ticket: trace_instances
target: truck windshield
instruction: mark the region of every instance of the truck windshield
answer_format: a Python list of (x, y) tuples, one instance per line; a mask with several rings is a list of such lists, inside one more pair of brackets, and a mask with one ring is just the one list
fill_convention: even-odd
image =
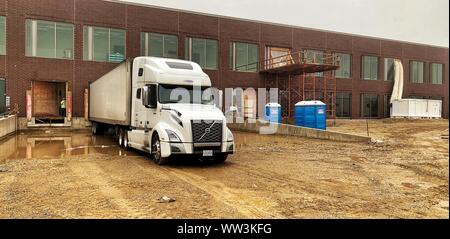
[(172, 85), (159, 85), (158, 91), (159, 97), (159, 102), (162, 104), (176, 103), (191, 104), (199, 104), (214, 105), (214, 95), (212, 87), (199, 87)]

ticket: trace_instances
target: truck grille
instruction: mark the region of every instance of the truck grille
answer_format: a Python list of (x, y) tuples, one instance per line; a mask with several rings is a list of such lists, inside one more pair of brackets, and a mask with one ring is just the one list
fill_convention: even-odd
[(205, 121), (201, 120), (203, 121), (192, 121), (192, 130), (194, 146), (202, 146), (200, 145), (206, 146), (208, 145), (213, 146), (212, 144), (216, 145), (220, 145), (222, 141), (222, 128), (223, 122), (221, 121)]

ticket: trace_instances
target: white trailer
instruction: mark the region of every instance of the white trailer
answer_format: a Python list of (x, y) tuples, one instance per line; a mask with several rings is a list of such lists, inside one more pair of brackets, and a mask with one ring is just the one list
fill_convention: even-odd
[(151, 153), (153, 160), (160, 165), (168, 162), (168, 158), (175, 155), (195, 155), (199, 157), (209, 158), (218, 162), (226, 161), (228, 155), (235, 152), (233, 135), (226, 125), (226, 119), (222, 111), (215, 106), (214, 94), (209, 77), (204, 73), (199, 65), (193, 62), (171, 59), (148, 57), (138, 57), (131, 61), (126, 61), (91, 84), (89, 88), (89, 119), (93, 122), (92, 131), (94, 135), (100, 133), (105, 129), (113, 129), (118, 140), (118, 144), (126, 149), (133, 148)]
[(391, 117), (394, 118), (441, 118), (442, 112), (442, 101), (438, 100), (420, 99), (401, 99), (399, 100), (394, 100), (392, 103), (392, 108)]

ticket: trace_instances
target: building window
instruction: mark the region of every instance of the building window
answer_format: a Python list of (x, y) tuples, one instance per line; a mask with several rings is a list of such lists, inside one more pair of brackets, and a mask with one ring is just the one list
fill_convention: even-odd
[(218, 53), (218, 41), (216, 40), (205, 39), (197, 38), (193, 38), (187, 37), (185, 41), (185, 59), (198, 63), (202, 68), (207, 69), (217, 69), (218, 65), (217, 57)]
[(112, 62), (122, 62), (125, 58), (125, 42), (126, 34), (124, 30), (108, 28), (96, 27), (88, 26), (84, 26), (83, 30), (84, 34), (83, 47), (83, 59), (87, 61)]
[(265, 63), (264, 65), (265, 69), (270, 69), (284, 66), (292, 63), (293, 61), (291, 54), (291, 49), (278, 47), (266, 46), (265, 57)]
[(377, 80), (378, 78), (378, 57), (370, 56), (363, 56), (362, 61), (362, 78), (365, 80)]
[(336, 116), (339, 117), (344, 117), (348, 118), (351, 117), (351, 110), (352, 106), (351, 97), (351, 93), (339, 92), (336, 95)]
[(391, 58), (385, 58), (384, 75), (384, 80), (387, 81), (394, 81), (395, 75), (395, 63), (394, 65), (395, 59)]
[[(323, 64), (324, 61), (323, 60), (324, 53), (322, 51), (310, 50), (306, 50), (305, 53), (305, 57), (307, 62), (310, 62), (314, 64)], [(318, 77), (322, 77), (323, 76), (323, 72), (318, 72), (313, 74)]]
[(0, 16), (0, 55), (6, 55), (6, 18), (4, 16)]
[(35, 57), (66, 59), (73, 59), (74, 32), (74, 28), (73, 24), (61, 23), (36, 20), (26, 20), (26, 56)]
[(258, 45), (256, 44), (242, 43), (238, 42), (234, 42), (230, 44), (229, 65), (231, 70), (235, 71), (252, 72), (256, 72), (258, 69)]
[(376, 94), (361, 94), (361, 115), (362, 117), (371, 118), (378, 117), (378, 95)]
[(410, 82), (413, 83), (422, 83), (424, 82), (423, 77), (424, 79), (424, 64), (423, 62), (415, 61), (411, 61), (410, 66)]
[(391, 95), (389, 94), (385, 94), (384, 97), (383, 101), (384, 103), (384, 118), (389, 118), (390, 116), (391, 107), (390, 102)]
[(338, 68), (335, 72), (335, 76), (338, 78), (351, 78), (351, 55), (349, 54), (339, 53), (335, 54), (339, 57), (339, 64), (340, 62), (339, 70)]
[(431, 83), (434, 84), (443, 84), (443, 65), (441, 64), (436, 63), (432, 63), (430, 69), (431, 67)]
[(174, 35), (170, 35), (154, 33), (141, 33), (141, 55), (146, 56), (160, 57), (169, 58), (178, 58), (178, 37)]

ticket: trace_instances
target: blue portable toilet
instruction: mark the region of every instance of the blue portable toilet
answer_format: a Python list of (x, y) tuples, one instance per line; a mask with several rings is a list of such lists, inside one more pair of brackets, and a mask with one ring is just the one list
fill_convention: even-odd
[(281, 123), (281, 105), (277, 103), (267, 103), (265, 107), (265, 117), (266, 121), (278, 123)]
[(320, 101), (301, 101), (295, 105), (295, 124), (298, 126), (320, 129), (326, 130), (326, 104)]

